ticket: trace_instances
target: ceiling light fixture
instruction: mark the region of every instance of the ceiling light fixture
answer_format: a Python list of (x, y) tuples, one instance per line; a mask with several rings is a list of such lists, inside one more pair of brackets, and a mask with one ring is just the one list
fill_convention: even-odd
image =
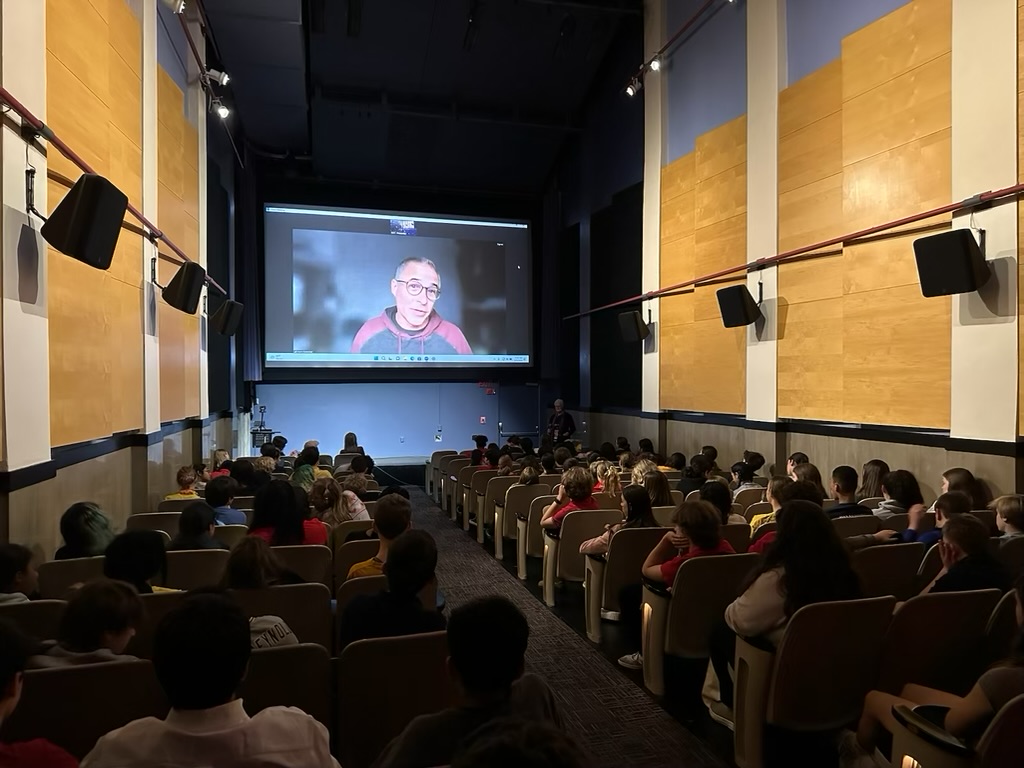
[(634, 77), (626, 88), (625, 91), (626, 95), (630, 97), (634, 97), (642, 90), (643, 84), (639, 77)]
[(654, 57), (650, 62), (649, 67), (650, 71), (655, 72), (660, 71), (661, 67), (661, 63), (659, 57)]
[(208, 77), (222, 86), (226, 86), (230, 82), (230, 78), (229, 74), (212, 68), (208, 68), (207, 73)]

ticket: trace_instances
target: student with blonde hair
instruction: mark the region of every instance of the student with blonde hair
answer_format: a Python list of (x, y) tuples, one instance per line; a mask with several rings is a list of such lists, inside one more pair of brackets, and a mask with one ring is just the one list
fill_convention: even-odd
[(341, 485), (332, 478), (322, 478), (315, 481), (311, 489), (309, 496), (310, 503), (316, 512), (319, 519), (332, 526), (352, 520), (371, 520), (363, 502), (351, 491), (343, 490)]
[(1014, 494), (999, 496), (989, 506), (996, 514), (996, 524), (1000, 534), (999, 541), (1001, 546), (1012, 540), (1024, 536), (1024, 499), (1019, 495)]
[(539, 474), (535, 466), (527, 465), (522, 470), (519, 477), (518, 485), (533, 485), (539, 483)]
[(643, 483), (644, 477), (647, 473), (658, 471), (657, 466), (652, 461), (645, 459), (641, 459), (636, 461), (631, 470), (631, 483), (639, 485)]
[(623, 490), (617, 467), (617, 466), (608, 461), (603, 461), (598, 463), (597, 472), (597, 478), (600, 488), (595, 487), (595, 492), (599, 491), (610, 495), (614, 497), (622, 496)]

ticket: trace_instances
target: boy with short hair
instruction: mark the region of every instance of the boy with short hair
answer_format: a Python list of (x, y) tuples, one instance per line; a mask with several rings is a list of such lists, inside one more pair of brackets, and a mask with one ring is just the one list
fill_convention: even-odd
[(36, 568), (34, 555), (28, 548), (18, 544), (0, 544), (0, 605), (29, 602), (30, 596), (38, 592), (38, 572)]
[(1003, 567), (991, 554), (988, 531), (984, 523), (972, 514), (959, 514), (947, 519), (941, 530), (941, 538), (938, 545), (943, 567), (932, 582), (923, 590), (921, 594), (989, 589), (1007, 590), (1011, 582)]
[(960, 491), (950, 491), (939, 496), (935, 503), (935, 527), (925, 530), (926, 522), (925, 518), (927, 510), (922, 503), (911, 507), (908, 513), (908, 528), (900, 533), (901, 541), (908, 543), (917, 541), (923, 543), (927, 549), (942, 538), (942, 530), (952, 517), (969, 513), (972, 506), (972, 501), (968, 495)]
[(213, 508), (215, 525), (246, 525), (248, 521), (244, 511), (235, 509), (230, 506), (234, 498), (238, 494), (240, 487), (237, 481), (229, 475), (214, 477), (207, 486), (205, 493), (205, 500), (208, 505)]
[(397, 494), (390, 494), (377, 500), (373, 521), (373, 528), (380, 540), (377, 554), (368, 560), (354, 564), (347, 573), (347, 578), (382, 575), (391, 543), (411, 527), (411, 506), (410, 501)]

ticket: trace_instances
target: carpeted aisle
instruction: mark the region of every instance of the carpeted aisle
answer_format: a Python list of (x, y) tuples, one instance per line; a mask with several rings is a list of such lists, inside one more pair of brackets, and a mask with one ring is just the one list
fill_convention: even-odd
[(508, 598), (526, 614), (531, 630), (526, 669), (544, 678), (553, 689), (570, 732), (592, 753), (594, 766), (666, 768), (670, 766), (715, 767), (726, 766), (719, 758), (624, 676), (585, 640), (575, 633), (533, 596), (484, 549), (445, 516), (420, 488), (410, 487), (415, 527), (432, 533), (439, 549), (438, 578), (450, 609), (477, 597), (497, 594)]

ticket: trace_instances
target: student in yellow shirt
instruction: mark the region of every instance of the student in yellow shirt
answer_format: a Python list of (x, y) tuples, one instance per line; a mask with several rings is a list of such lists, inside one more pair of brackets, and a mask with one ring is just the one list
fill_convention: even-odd
[(165, 500), (194, 499), (199, 499), (198, 495), (194, 488), (198, 478), (194, 467), (188, 466), (182, 466), (177, 472), (176, 479), (179, 489), (175, 492), (164, 496)]
[(392, 493), (380, 498), (377, 502), (373, 520), (373, 529), (379, 537), (380, 542), (377, 554), (371, 559), (357, 563), (350, 568), (346, 578), (382, 575), (390, 543), (411, 527), (411, 505), (409, 500), (398, 494)]
[(786, 487), (790, 485), (794, 482), (790, 477), (777, 475), (771, 478), (765, 490), (765, 500), (771, 504), (772, 508), (772, 512), (754, 516), (750, 521), (751, 530), (755, 531), (760, 525), (775, 521), (776, 514), (781, 506), (783, 500), (780, 496), (780, 492)]

